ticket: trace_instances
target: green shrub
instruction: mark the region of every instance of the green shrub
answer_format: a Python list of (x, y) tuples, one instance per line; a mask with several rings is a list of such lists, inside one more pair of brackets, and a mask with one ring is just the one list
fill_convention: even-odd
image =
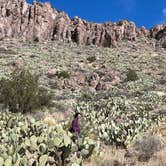
[(58, 73), (56, 74), (58, 78), (69, 79), (70, 78), (70, 74), (66, 71), (58, 71), (60, 72), (56, 72)]
[(95, 56), (91, 56), (87, 58), (87, 59), (89, 63), (94, 63), (92, 62), (96, 61), (96, 57)]
[(127, 75), (126, 81), (134, 81), (138, 80), (138, 76), (136, 72), (137, 71), (131, 70), (133, 69), (128, 69), (127, 73), (126, 77)]
[(162, 77), (159, 81), (159, 82), (161, 85), (165, 85), (166, 83), (166, 77)]
[(40, 108), (44, 106), (48, 106), (50, 103), (52, 96), (47, 90), (39, 86), (38, 82), (38, 78), (37, 76), (32, 74), (27, 70), (23, 69), (23, 70), (16, 71), (11, 74), (8, 78), (2, 78), (0, 81), (0, 93), (1, 103), (2, 103), (7, 107), (9, 108), (9, 111), (14, 112), (20, 112), (24, 113), (31, 112), (32, 110)]
[(80, 98), (77, 99), (80, 101), (92, 101), (94, 97), (95, 97), (93, 93), (89, 92), (83, 92), (80, 97)]

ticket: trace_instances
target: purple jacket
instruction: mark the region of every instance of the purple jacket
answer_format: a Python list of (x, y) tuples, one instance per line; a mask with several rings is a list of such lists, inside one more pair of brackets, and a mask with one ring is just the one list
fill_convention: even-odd
[(80, 130), (79, 123), (77, 118), (76, 118), (72, 121), (72, 125), (71, 132), (74, 133), (80, 134)]

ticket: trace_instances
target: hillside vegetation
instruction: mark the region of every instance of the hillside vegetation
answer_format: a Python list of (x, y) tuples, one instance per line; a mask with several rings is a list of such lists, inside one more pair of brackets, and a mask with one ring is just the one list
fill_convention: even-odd
[[(0, 126), (0, 135), (1, 139), (0, 144), (0, 165), (9, 166), (18, 166), (35, 165), (44, 166), (55, 165), (59, 166), (68, 165), (74, 166), (85, 165), (109, 166), (136, 165), (149, 165), (164, 166), (165, 162), (164, 160), (166, 135), (166, 51), (161, 48), (155, 48), (150, 44), (154, 41), (148, 41), (142, 38), (134, 42), (124, 41), (115, 48), (107, 48), (92, 46), (78, 46), (74, 43), (46, 42), (26, 42), (26, 43), (16, 40), (9, 40), (0, 41), (0, 86), (1, 105)], [(74, 140), (72, 135), (69, 131), (71, 125), (71, 121), (75, 112), (80, 112), (82, 116), (81, 121), (81, 138)]]

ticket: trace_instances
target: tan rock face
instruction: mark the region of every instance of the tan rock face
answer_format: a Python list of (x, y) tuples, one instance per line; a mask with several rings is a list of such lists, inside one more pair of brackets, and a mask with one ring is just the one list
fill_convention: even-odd
[(112, 22), (100, 24), (88, 22), (77, 17), (70, 19), (67, 14), (58, 11), (52, 8), (49, 3), (44, 3), (34, 2), (33, 4), (29, 4), (24, 0), (0, 0), (0, 39), (3, 39), (7, 37), (12, 38), (18, 38), (30, 41), (39, 41), (56, 40), (66, 42), (75, 42), (80, 45), (93, 44), (100, 46), (110, 47), (111, 46), (116, 46), (118, 41), (125, 40), (135, 40), (140, 37), (151, 37), (156, 39), (164, 48), (166, 44), (166, 30), (165, 25), (159, 25), (149, 31), (145, 27), (137, 28), (134, 23), (126, 20), (121, 21), (117, 23), (112, 23)]
[(165, 48), (166, 48), (166, 26), (164, 23), (163, 25), (159, 25), (151, 30), (151, 34), (153, 38), (154, 36), (155, 40), (156, 38), (158, 42), (157, 44)]
[(1, 0), (0, 7), (0, 38), (2, 39), (6, 37), (23, 38), (21, 39), (32, 40), (50, 40), (52, 36), (52, 31), (54, 23), (54, 18), (56, 17), (57, 13), (56, 11), (52, 9), (50, 4), (46, 3), (35, 3), (31, 5), (27, 4), (28, 3), (24, 0), (11, 0), (7, 1), (5, 0)]

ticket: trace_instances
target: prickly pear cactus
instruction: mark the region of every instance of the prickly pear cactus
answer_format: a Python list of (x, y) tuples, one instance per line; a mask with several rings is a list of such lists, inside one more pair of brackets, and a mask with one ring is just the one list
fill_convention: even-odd
[[(82, 101), (77, 104), (76, 109), (77, 112), (81, 112), (83, 118), (86, 123), (85, 123), (84, 127), (86, 127), (86, 132), (91, 130), (98, 135), (101, 140), (107, 143), (111, 144), (115, 144), (115, 145), (128, 147), (132, 144), (133, 140), (142, 132), (146, 131), (147, 130), (154, 124), (158, 124), (158, 123), (166, 120), (166, 116), (158, 114), (153, 111), (152, 110), (151, 103), (148, 103), (144, 102), (144, 103), (137, 101), (130, 101), (125, 97), (112, 97), (108, 99), (102, 99), (95, 101)], [(149, 100), (151, 101), (153, 100), (153, 96), (149, 96)]]
[[(5, 113), (0, 114), (0, 166), (18, 166), (37, 165), (41, 166), (52, 165), (59, 165), (68, 161), (68, 163), (78, 163), (77, 160), (81, 163), (82, 161), (82, 156), (78, 159), (77, 157), (76, 161), (73, 157), (73, 154), (80, 153), (78, 149), (74, 152), (71, 150), (76, 144), (71, 141), (72, 134), (69, 132), (64, 130), (62, 125), (51, 125), (47, 123), (43, 123), (43, 121), (37, 121), (33, 118), (19, 114)], [(87, 144), (86, 146), (88, 146), (88, 142)]]

